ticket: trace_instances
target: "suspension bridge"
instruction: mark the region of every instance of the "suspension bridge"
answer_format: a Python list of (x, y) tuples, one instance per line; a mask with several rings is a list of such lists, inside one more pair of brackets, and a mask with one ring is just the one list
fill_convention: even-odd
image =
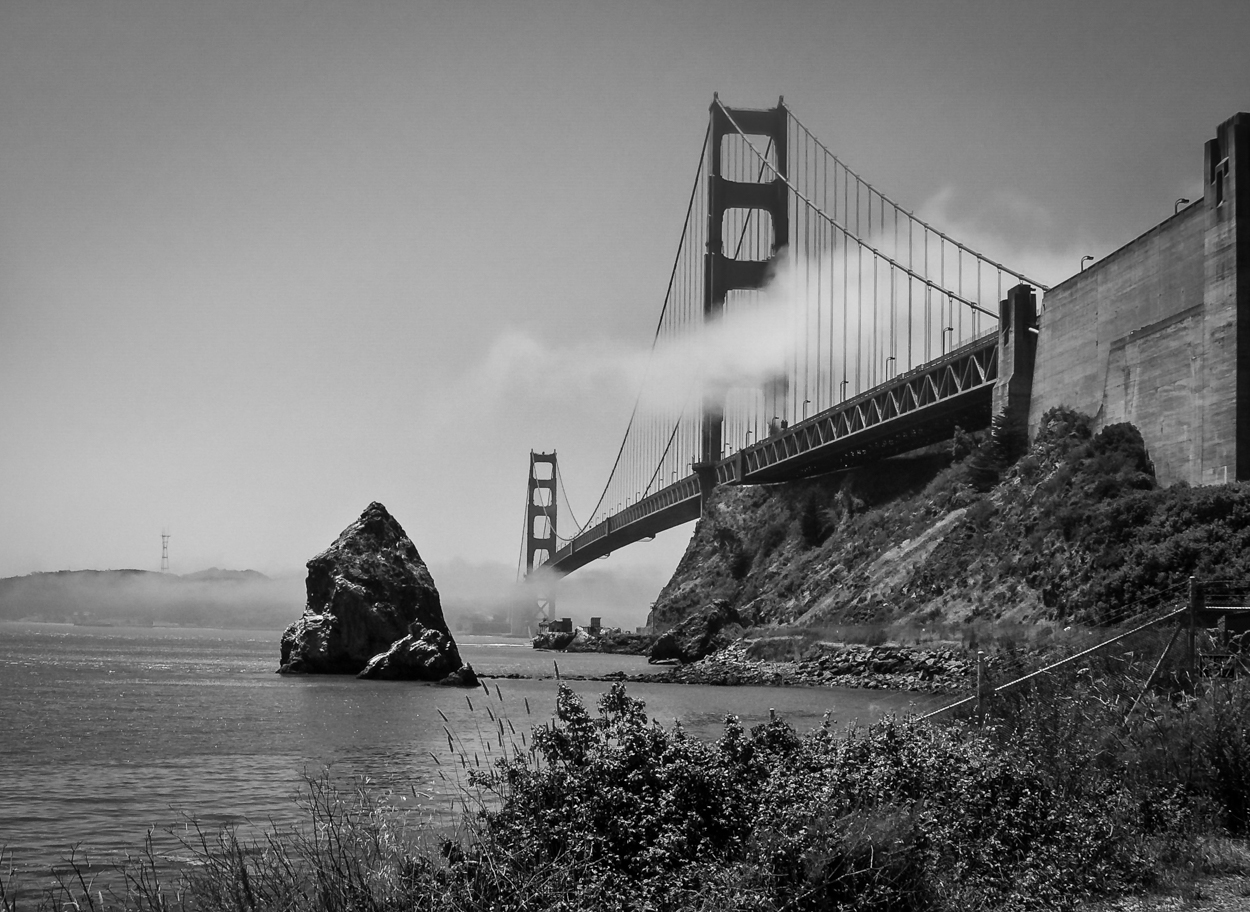
[[(1047, 288), (1020, 272), (979, 253), (913, 214), (845, 164), (802, 123), (782, 99), (771, 109), (731, 108), (714, 97), (674, 260), (655, 329), (648, 367), (607, 481), (584, 523), (572, 517), (554, 453), (531, 453), (523, 552), (526, 573), (542, 568), (561, 576), (632, 543), (697, 518), (710, 492), (719, 485), (774, 483), (849, 468), (950, 438), (956, 426), (969, 430), (985, 427), (1017, 397), (1010, 384), (1014, 364), (1028, 357), (1036, 324), (1036, 292)], [(557, 520), (568, 514), (572, 534), (559, 535)]]

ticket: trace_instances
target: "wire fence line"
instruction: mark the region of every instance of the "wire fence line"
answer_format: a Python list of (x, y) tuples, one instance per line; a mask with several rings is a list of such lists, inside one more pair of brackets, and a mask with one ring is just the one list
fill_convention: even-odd
[(993, 698), (1017, 693), (1045, 680), (1070, 680), (1082, 676), (1100, 681), (1100, 692), (1126, 704), (1125, 720), (1131, 716), (1151, 687), (1158, 683), (1169, 662), (1173, 676), (1188, 686), (1206, 674), (1241, 674), (1250, 670), (1245, 647), (1247, 621), (1250, 617), (1250, 584), (1240, 580), (1194, 580), (1172, 586), (1152, 597), (1121, 607), (1096, 628), (1077, 628), (1065, 642), (1040, 651), (1009, 649), (994, 655), (978, 652), (976, 681), (965, 696), (920, 716), (923, 721), (963, 712), (983, 713)]

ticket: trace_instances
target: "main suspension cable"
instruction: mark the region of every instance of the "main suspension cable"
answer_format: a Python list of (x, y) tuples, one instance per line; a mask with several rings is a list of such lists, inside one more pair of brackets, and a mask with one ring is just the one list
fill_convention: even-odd
[(799, 120), (790, 107), (783, 102), (781, 105), (795, 124), (839, 166), (852, 177), (869, 188), (882, 200), (888, 203), (897, 210), (903, 212), (908, 218), (955, 247), (962, 250), (1002, 272), (1012, 275), (1024, 282), (1032, 285), (1044, 292), (1049, 291), (1049, 287), (1013, 269), (991, 259), (946, 234), (917, 216), (888, 196), (880, 192), (877, 188), (848, 166)]
[(564, 484), (562, 475), (557, 462), (556, 469), (556, 475), (560, 491), (563, 495), (566, 508), (573, 523), (580, 531), (581, 525), (576, 519), (571, 508), (571, 503)]
[(530, 530), (529, 523), (530, 491), (527, 483), (527, 488), (523, 515), (522, 534), (520, 538), (520, 549), (518, 557), (517, 572), (517, 581), (520, 582), (526, 575), (522, 569), (525, 563), (526, 548)]
[[(716, 103), (747, 146), (777, 177), (783, 181), (793, 194), (815, 213), (858, 244), (861, 250), (865, 249), (875, 256), (906, 273), (914, 279), (946, 296), (963, 304), (997, 319), (997, 314), (962, 296), (935, 283), (930, 279), (913, 271), (887, 254), (860, 238), (848, 228), (826, 213), (803, 193), (784, 175), (761, 154), (722, 103), (717, 98)], [(876, 192), (866, 181), (859, 180), (858, 182)], [(1013, 275), (1017, 274), (1004, 269)]]

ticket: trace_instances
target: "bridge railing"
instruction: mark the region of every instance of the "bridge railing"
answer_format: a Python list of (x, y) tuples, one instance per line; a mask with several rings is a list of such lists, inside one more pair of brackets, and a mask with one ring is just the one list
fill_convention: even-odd
[(700, 498), (700, 486), (698, 477), (692, 474), (677, 481), (609, 516), (597, 524), (587, 529), (556, 551), (547, 565), (559, 572), (568, 572), (608, 553), (615, 548), (637, 541), (686, 521), (697, 518)]
[[(948, 412), (958, 399), (972, 393), (990, 394), (998, 375), (997, 332), (991, 331), (953, 351), (785, 429), (777, 429), (770, 437), (741, 449), (717, 465), (717, 484), (737, 484), (779, 480), (789, 474), (785, 464), (801, 459), (823, 472), (837, 468), (822, 451), (837, 447), (857, 435), (866, 443), (867, 432), (878, 429), (877, 441), (908, 439), (925, 430), (920, 419), (937, 406)], [(987, 426), (990, 418), (987, 409), (982, 419)]]
[[(963, 418), (967, 430), (990, 423), (989, 397), (997, 375), (997, 333), (991, 332), (935, 360), (730, 455), (713, 465), (716, 485), (763, 483), (828, 471), (920, 445), (934, 437), (949, 437), (953, 415)], [(582, 532), (554, 553), (548, 565), (565, 573), (617, 548), (697, 517), (701, 493), (699, 476), (693, 473), (621, 509)], [(965, 401), (973, 394), (979, 394), (971, 405)]]

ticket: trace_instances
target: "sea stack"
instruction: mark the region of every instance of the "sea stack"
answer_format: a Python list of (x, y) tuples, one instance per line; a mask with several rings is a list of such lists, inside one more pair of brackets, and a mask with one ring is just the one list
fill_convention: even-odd
[(451, 684), (474, 678), (471, 669), (465, 669), (443, 615), (439, 595), (428, 569), (410, 538), (382, 504), (374, 502), (324, 551), (307, 562), (307, 602), (302, 616), (282, 635), (280, 674), (351, 674), (392, 679), (439, 681), (451, 677)]

